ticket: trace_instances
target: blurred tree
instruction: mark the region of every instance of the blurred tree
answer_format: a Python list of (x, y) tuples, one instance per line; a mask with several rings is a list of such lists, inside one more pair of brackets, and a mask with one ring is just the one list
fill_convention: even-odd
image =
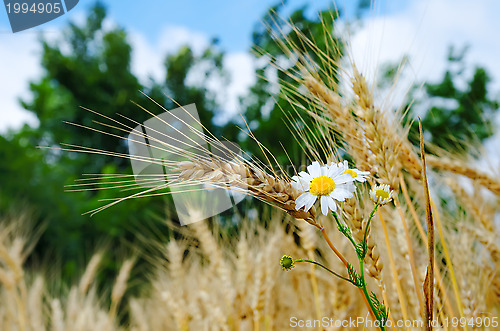
[[(138, 92), (143, 88), (130, 70), (131, 48), (126, 39), (125, 30), (118, 28), (104, 30), (102, 26), (106, 14), (104, 6), (98, 3), (92, 9), (84, 26), (79, 26), (71, 22), (64, 34), (64, 38), (55, 42), (41, 41), (43, 49), (42, 64), (46, 74), (39, 82), (31, 83), (30, 88), (33, 94), (32, 99), (21, 102), (25, 108), (35, 113), (40, 122), (37, 132), (39, 141), (46, 145), (56, 145), (63, 143), (85, 146), (126, 153), (126, 147), (118, 138), (87, 130), (78, 126), (61, 125), (65, 121), (92, 127), (92, 120), (97, 117), (78, 107), (83, 106), (108, 116), (113, 116), (118, 112), (126, 116), (133, 116), (139, 123), (149, 116), (136, 108), (129, 100), (141, 101), (144, 97)], [(121, 168), (126, 167), (126, 159), (97, 156), (91, 159), (82, 155), (62, 153), (53, 153), (54, 158), (71, 158), (71, 164), (76, 165), (75, 159), (80, 160), (79, 172), (96, 173), (107, 163), (114, 163)], [(123, 137), (123, 132), (110, 128), (108, 132)]]
[[(213, 118), (222, 111), (216, 100), (216, 92), (209, 88), (209, 81), (216, 82), (221, 86), (228, 85), (227, 76), (223, 67), (223, 60), (224, 54), (216, 48), (218, 42), (215, 38), (209, 46), (199, 55), (195, 54), (191, 48), (187, 46), (181, 47), (177, 53), (168, 55), (165, 60), (166, 74), (164, 85), (164, 89), (169, 97), (170, 95), (175, 101), (168, 99), (166, 103), (166, 109), (172, 109), (179, 106), (176, 104), (185, 105), (195, 103), (200, 118), (200, 122), (204, 124), (210, 132), (216, 132), (221, 130), (213, 124)], [(196, 85), (188, 85), (189, 74), (196, 71)]]

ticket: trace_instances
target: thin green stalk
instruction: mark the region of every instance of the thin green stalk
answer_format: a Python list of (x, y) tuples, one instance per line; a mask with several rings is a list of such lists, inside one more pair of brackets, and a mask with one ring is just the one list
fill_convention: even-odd
[(362, 283), (362, 287), (361, 287), (365, 296), (369, 303), (370, 307), (378, 320), (381, 322), (380, 327), (381, 331), (385, 331), (385, 327), (383, 323), (386, 322), (379, 315), (373, 304), (373, 302), (368, 293), (365, 280), (364, 273), (364, 263), (363, 258), (358, 257), (358, 258), (360, 265), (360, 271)]
[[(349, 263), (347, 261), (343, 256), (336, 248), (331, 241), (326, 232), (325, 228), (321, 228), (321, 232), (324, 238), (331, 249), (339, 258), (345, 266), (347, 268), (349, 267)], [(371, 316), (375, 321), (377, 319), (376, 318), (374, 314), (369, 305), (368, 301), (364, 295), (363, 291), (357, 286), (356, 286), (358, 289), (364, 301), (368, 311)]]
[(349, 282), (354, 285), (357, 286), (356, 284), (355, 284), (349, 279), (338, 274), (320, 263), (316, 261), (308, 259), (298, 259), (293, 261), (295, 262), (293, 263), (302, 262), (306, 262), (314, 264), (321, 267), (327, 271), (341, 279), (342, 279)]
[(356, 250), (357, 248), (357, 246), (354, 240), (348, 230), (349, 230), (348, 227), (342, 224), (341, 223), (336, 212), (332, 212), (333, 215), (336, 221), (339, 231), (345, 235), (350, 241), (354, 247)]
[(339, 231), (345, 235), (354, 247), (357, 255), (360, 266), (360, 277), (359, 275), (360, 284), (357, 284), (352, 281), (350, 281), (354, 286), (360, 287), (363, 293), (376, 320), (380, 321), (380, 330), (385, 331), (385, 327), (383, 324), (385, 321), (384, 316), (380, 316), (380, 311), (376, 308), (372, 298), (370, 296), (367, 289), (364, 272), (364, 259), (366, 255), (367, 251), (367, 240), (368, 230), (375, 213), (379, 205), (376, 203), (369, 216), (364, 233), (363, 242), (358, 245), (355, 241), (350, 230), (347, 226), (342, 225), (339, 219), (337, 214), (333, 211), (332, 213), (337, 223)]
[[(372, 218), (373, 218), (376, 211), (379, 205), (377, 204), (376, 203), (370, 214), (367, 223), (364, 234), (364, 237), (363, 242), (365, 246), (367, 242), (367, 237), (368, 231)], [(365, 248), (365, 252), (366, 254), (366, 250)]]

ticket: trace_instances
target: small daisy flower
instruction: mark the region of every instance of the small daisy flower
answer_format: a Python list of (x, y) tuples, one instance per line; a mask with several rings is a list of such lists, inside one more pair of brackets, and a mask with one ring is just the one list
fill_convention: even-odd
[(368, 171), (361, 171), (355, 168), (349, 169), (347, 160), (344, 160), (343, 163), (339, 161), (338, 166), (341, 167), (341, 165), (344, 169), (344, 174), (348, 174), (351, 175), (354, 181), (363, 182), (367, 181), (368, 175), (371, 173)]
[(380, 205), (384, 205), (392, 201), (393, 193), (388, 184), (383, 184), (379, 185), (374, 185), (370, 191), (370, 199), (376, 204)]
[(307, 172), (300, 172), (298, 176), (293, 176), (291, 184), (294, 188), (300, 191), (305, 191), (295, 201), (296, 205), (295, 209), (298, 210), (303, 207), (306, 212), (312, 207), (318, 198), (320, 198), (321, 210), (324, 215), (327, 215), (329, 210), (336, 211), (337, 206), (336, 201), (342, 202), (347, 198), (351, 198), (356, 188), (353, 184), (353, 177), (349, 174), (344, 174), (344, 168), (335, 163), (330, 166), (320, 166), (319, 162), (316, 161), (307, 167)]

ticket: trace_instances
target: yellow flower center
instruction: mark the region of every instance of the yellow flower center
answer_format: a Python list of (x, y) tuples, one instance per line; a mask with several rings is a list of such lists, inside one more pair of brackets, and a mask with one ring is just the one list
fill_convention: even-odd
[(309, 186), (309, 192), (314, 195), (317, 196), (325, 196), (331, 193), (335, 188), (335, 183), (330, 177), (326, 176), (320, 176), (315, 178), (311, 181), (311, 182)]
[(344, 174), (350, 174), (352, 178), (353, 178), (357, 177), (357, 173), (354, 170), (350, 169), (346, 169), (344, 172)]
[(389, 198), (389, 192), (388, 192), (384, 190), (376, 190), (376, 197), (381, 197), (379, 198), (385, 199)]

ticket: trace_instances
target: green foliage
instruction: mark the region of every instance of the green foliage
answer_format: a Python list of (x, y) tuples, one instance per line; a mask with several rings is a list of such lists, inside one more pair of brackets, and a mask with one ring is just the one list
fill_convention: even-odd
[[(123, 153), (127, 152), (126, 147), (119, 138), (87, 130), (77, 126), (61, 125), (65, 121), (92, 127), (93, 117), (86, 111), (78, 108), (82, 106), (112, 117), (118, 112), (126, 116), (132, 116), (139, 122), (146, 120), (149, 115), (137, 111), (137, 107), (129, 101), (134, 100), (140, 103), (146, 99), (138, 92), (143, 88), (130, 70), (131, 48), (126, 39), (126, 34), (123, 29), (117, 28), (107, 31), (102, 29), (102, 23), (105, 17), (105, 8), (98, 4), (92, 9), (85, 25), (81, 27), (71, 23), (62, 39), (52, 43), (42, 40), (43, 51), (42, 64), (46, 72), (41, 81), (29, 85), (33, 95), (31, 100), (24, 100), (23, 105), (26, 109), (34, 112), (40, 122), (38, 130), (40, 141), (45, 145), (52, 145), (62, 143), (85, 146)], [(96, 174), (106, 163), (114, 163), (121, 168), (127, 167), (127, 159), (98, 156), (89, 158), (84, 155), (72, 155), (71, 164), (76, 165), (73, 158), (80, 159), (76, 171)], [(124, 135), (122, 131), (109, 128), (109, 132), (120, 137)], [(60, 154), (63, 159), (67, 154)]]
[(366, 241), (362, 241), (364, 242), (359, 243), (355, 246), (355, 250), (357, 255), (359, 259), (363, 259), (366, 257), (367, 251), (367, 245)]

